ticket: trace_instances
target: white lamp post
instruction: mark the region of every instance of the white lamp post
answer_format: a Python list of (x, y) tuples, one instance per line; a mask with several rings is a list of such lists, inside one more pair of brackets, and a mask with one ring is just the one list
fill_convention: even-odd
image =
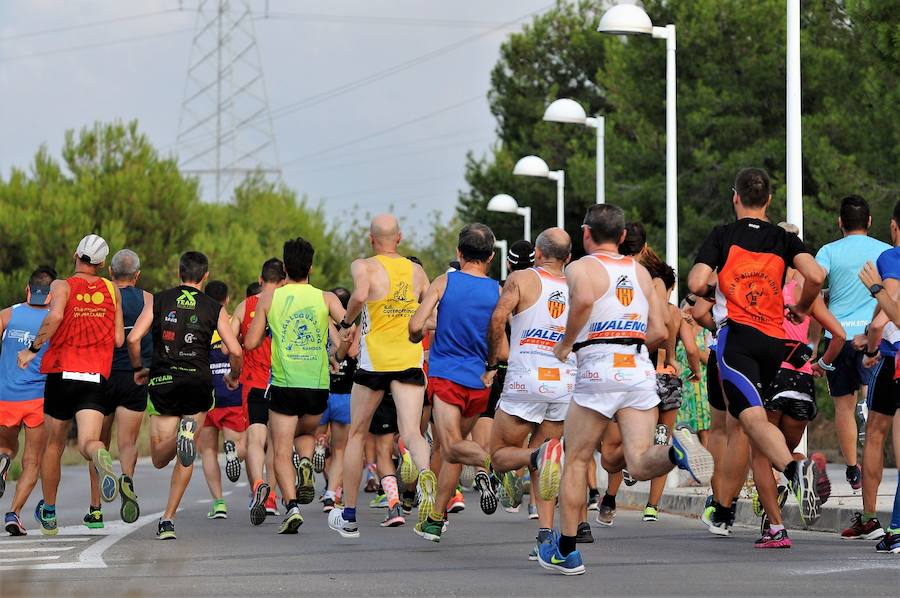
[(786, 121), (787, 136), (786, 175), (787, 197), (786, 201), (787, 221), (798, 226), (801, 239), (803, 235), (802, 163), (801, 150), (801, 78), (800, 55), (800, 0), (787, 0), (787, 22), (786, 79), (787, 92)]
[(530, 176), (544, 178), (556, 181), (557, 185), (557, 226), (564, 229), (564, 188), (565, 174), (563, 170), (551, 171), (545, 161), (539, 157), (531, 155), (522, 158), (517, 162), (513, 170), (513, 175)]
[(596, 130), (596, 204), (605, 204), (605, 157), (604, 138), (605, 120), (603, 116), (587, 117), (585, 110), (578, 102), (565, 98), (554, 100), (547, 108), (543, 116), (543, 120), (553, 122), (579, 124)]
[(487, 206), (487, 211), (506, 213), (513, 213), (524, 217), (524, 233), (523, 238), (527, 241), (531, 241), (531, 207), (519, 207), (517, 201), (511, 196), (507, 194), (498, 194), (491, 198)]
[(666, 262), (677, 271), (678, 245), (677, 176), (676, 143), (676, 99), (675, 86), (676, 82), (675, 57), (676, 45), (675, 26), (670, 24), (665, 27), (654, 27), (649, 17), (641, 7), (634, 5), (619, 4), (610, 8), (601, 18), (598, 28), (598, 32), (620, 35), (650, 35), (654, 38), (666, 40), (667, 57), (666, 72)]
[(505, 281), (508, 276), (508, 266), (507, 262), (508, 258), (508, 242), (505, 240), (495, 240), (494, 245), (495, 248), (499, 248), (501, 253), (501, 262), (500, 266), (501, 272), (501, 280)]

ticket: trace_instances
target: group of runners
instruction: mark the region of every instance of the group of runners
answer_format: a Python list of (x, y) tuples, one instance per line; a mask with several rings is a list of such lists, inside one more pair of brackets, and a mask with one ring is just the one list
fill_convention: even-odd
[[(591, 205), (580, 229), (584, 257), (572, 261), (572, 238), (558, 227), (510, 247), (511, 276), (501, 285), (490, 277), (495, 238), (489, 227), (473, 222), (459, 231), (456, 260), (431, 282), (417, 259), (400, 255), (401, 230), (391, 214), (374, 218), (368, 235), (374, 255), (351, 264), (352, 289), (321, 290), (310, 283), (316, 249), (303, 237), (285, 241), (281, 258), (270, 258), (231, 315), (228, 286), (210, 278), (207, 256), (191, 250), (179, 258), (179, 286), (154, 294), (139, 289), (140, 258), (124, 248), (107, 261), (110, 246), (95, 233), (82, 238), (74, 254), (74, 274), (64, 279), (47, 266), (36, 269), (27, 283), (25, 301), (0, 312), (0, 497), (24, 427), (21, 469), (4, 527), (12, 535), (27, 534), (20, 515), (39, 477), (42, 495), (33, 512), (43, 534), (56, 535), (60, 461), (75, 423), (78, 451), (90, 464), (91, 502), (84, 525), (103, 527), (103, 504), (119, 499), (121, 520), (133, 524), (140, 516), (137, 440), (145, 412), (149, 413), (150, 458), (155, 468), (173, 465), (168, 500), (156, 527), (159, 539), (175, 539), (175, 517), (199, 453), (213, 502), (208, 518), (227, 518), (218, 459), (222, 431), (226, 476), (234, 483), (247, 471), (251, 526), (283, 511), (279, 534), (295, 534), (304, 522), (300, 507), (316, 501), (316, 473), (326, 478), (320, 500), (329, 528), (344, 538), (358, 538), (360, 489), (379, 493), (370, 505), (387, 509), (383, 527), (399, 527), (416, 510), (415, 534), (437, 543), (448, 530), (448, 516), (465, 508), (461, 485), (475, 487), (482, 511), (518, 510), (530, 481), (529, 518), (537, 519), (538, 533), (528, 558), (555, 572), (571, 575), (585, 572), (578, 544), (594, 541), (587, 511), (596, 509), (598, 525), (613, 525), (619, 484), (652, 479), (643, 521), (656, 521), (667, 474), (676, 467), (711, 492), (701, 519), (713, 535), (731, 535), (737, 498), (752, 467), (762, 524), (758, 548), (785, 548), (791, 545), (780, 510), (792, 494), (807, 525), (816, 520), (831, 490), (822, 456), (797, 453), (806, 426), (817, 414), (814, 377), (828, 376), (849, 484), (863, 491), (863, 508), (842, 536), (879, 541), (878, 551), (900, 553), (900, 489), (887, 532), (876, 518), (874, 503), (883, 468), (883, 443), (892, 421), (898, 437), (897, 349), (900, 338), (900, 251), (869, 237), (869, 206), (859, 197), (844, 198), (838, 223), (844, 237), (812, 254), (789, 225), (769, 223), (770, 183), (765, 171), (748, 167), (737, 174), (732, 200), (737, 219), (709, 233), (687, 278), (688, 294), (681, 309), (669, 304), (677, 276), (647, 245), (642, 227), (613, 205)], [(685, 320), (703, 325), (711, 338), (706, 377), (710, 411), (708, 435), (675, 425), (682, 378), (701, 380), (696, 347), (688, 354), (689, 372), (680, 371), (675, 346), (696, 334)], [(867, 387), (867, 417), (862, 466), (856, 461), (856, 394)], [(900, 202), (890, 223), (892, 241), (900, 247)], [(119, 469), (109, 453), (112, 423), (116, 423)], [(596, 479), (599, 462), (610, 483), (601, 498)], [(828, 337), (822, 356), (816, 354), (822, 329)]]

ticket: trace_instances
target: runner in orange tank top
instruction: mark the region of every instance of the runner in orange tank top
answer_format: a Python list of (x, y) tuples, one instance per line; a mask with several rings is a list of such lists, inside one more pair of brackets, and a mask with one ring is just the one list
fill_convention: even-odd
[(98, 276), (109, 252), (108, 243), (98, 235), (90, 234), (82, 239), (75, 252), (75, 274), (67, 280), (57, 280), (52, 283), (50, 310), (31, 346), (19, 353), (19, 366), (25, 368), (45, 342), (53, 342), (43, 358), (41, 371), (47, 374), (44, 405), (47, 443), (42, 470), (43, 499), (39, 502), (36, 513), (45, 535), (57, 534), (56, 498), (60, 476), (60, 462), (73, 417), (77, 420), (79, 451), (85, 459), (92, 461), (100, 479), (101, 499), (109, 503), (122, 493), (122, 519), (130, 523), (137, 519), (139, 512), (131, 478), (124, 476), (116, 477), (112, 467), (112, 459), (101, 439), (104, 416), (111, 412), (107, 392), (107, 380), (110, 373), (113, 349), (123, 344), (125, 336), (120, 291), (111, 282)]

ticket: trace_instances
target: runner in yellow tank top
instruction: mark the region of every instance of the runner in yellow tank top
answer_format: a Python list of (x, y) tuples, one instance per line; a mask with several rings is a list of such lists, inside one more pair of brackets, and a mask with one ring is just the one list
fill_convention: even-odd
[[(408, 452), (404, 453), (400, 471), (401, 483), (412, 484), (418, 477), (420, 494), (419, 519), (424, 519), (433, 508), (437, 478), (429, 469), (430, 447), (419, 428), (424, 398), (425, 378), (422, 368), (423, 352), (421, 343), (410, 342), (408, 325), (429, 283), (424, 270), (399, 254), (397, 249), (402, 237), (396, 218), (388, 214), (375, 216), (370, 227), (370, 240), (375, 256), (358, 260), (351, 265), (354, 287), (344, 320), (340, 324), (342, 336), (348, 337), (351, 324), (358, 316), (363, 315), (360, 359), (351, 394), (351, 423), (344, 458), (344, 509), (334, 509), (329, 516), (329, 526), (345, 538), (359, 537), (356, 515), (359, 488), (362, 475), (364, 442), (374, 413), (388, 389), (392, 392), (396, 406), (399, 432)], [(389, 505), (395, 500), (396, 483), (387, 483), (386, 490), (390, 487)]]

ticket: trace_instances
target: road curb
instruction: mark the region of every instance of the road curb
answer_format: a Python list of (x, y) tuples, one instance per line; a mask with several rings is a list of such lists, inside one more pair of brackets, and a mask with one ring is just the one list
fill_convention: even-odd
[[(698, 518), (704, 508), (707, 495), (688, 494), (666, 491), (659, 504), (660, 511)], [(848, 526), (851, 518), (859, 509), (853, 509), (841, 506), (830, 506), (826, 503), (823, 507), (821, 516), (809, 529), (816, 531), (839, 533)], [(616, 497), (617, 505), (638, 508), (643, 508), (647, 503), (649, 491), (621, 488)], [(736, 523), (745, 525), (758, 526), (761, 520), (754, 514), (751, 501), (747, 499), (739, 499), (736, 514)], [(782, 510), (787, 528), (800, 529), (805, 527), (800, 518), (798, 506), (789, 501)], [(877, 515), (881, 522), (889, 522), (891, 515), (890, 511), (878, 510)]]

